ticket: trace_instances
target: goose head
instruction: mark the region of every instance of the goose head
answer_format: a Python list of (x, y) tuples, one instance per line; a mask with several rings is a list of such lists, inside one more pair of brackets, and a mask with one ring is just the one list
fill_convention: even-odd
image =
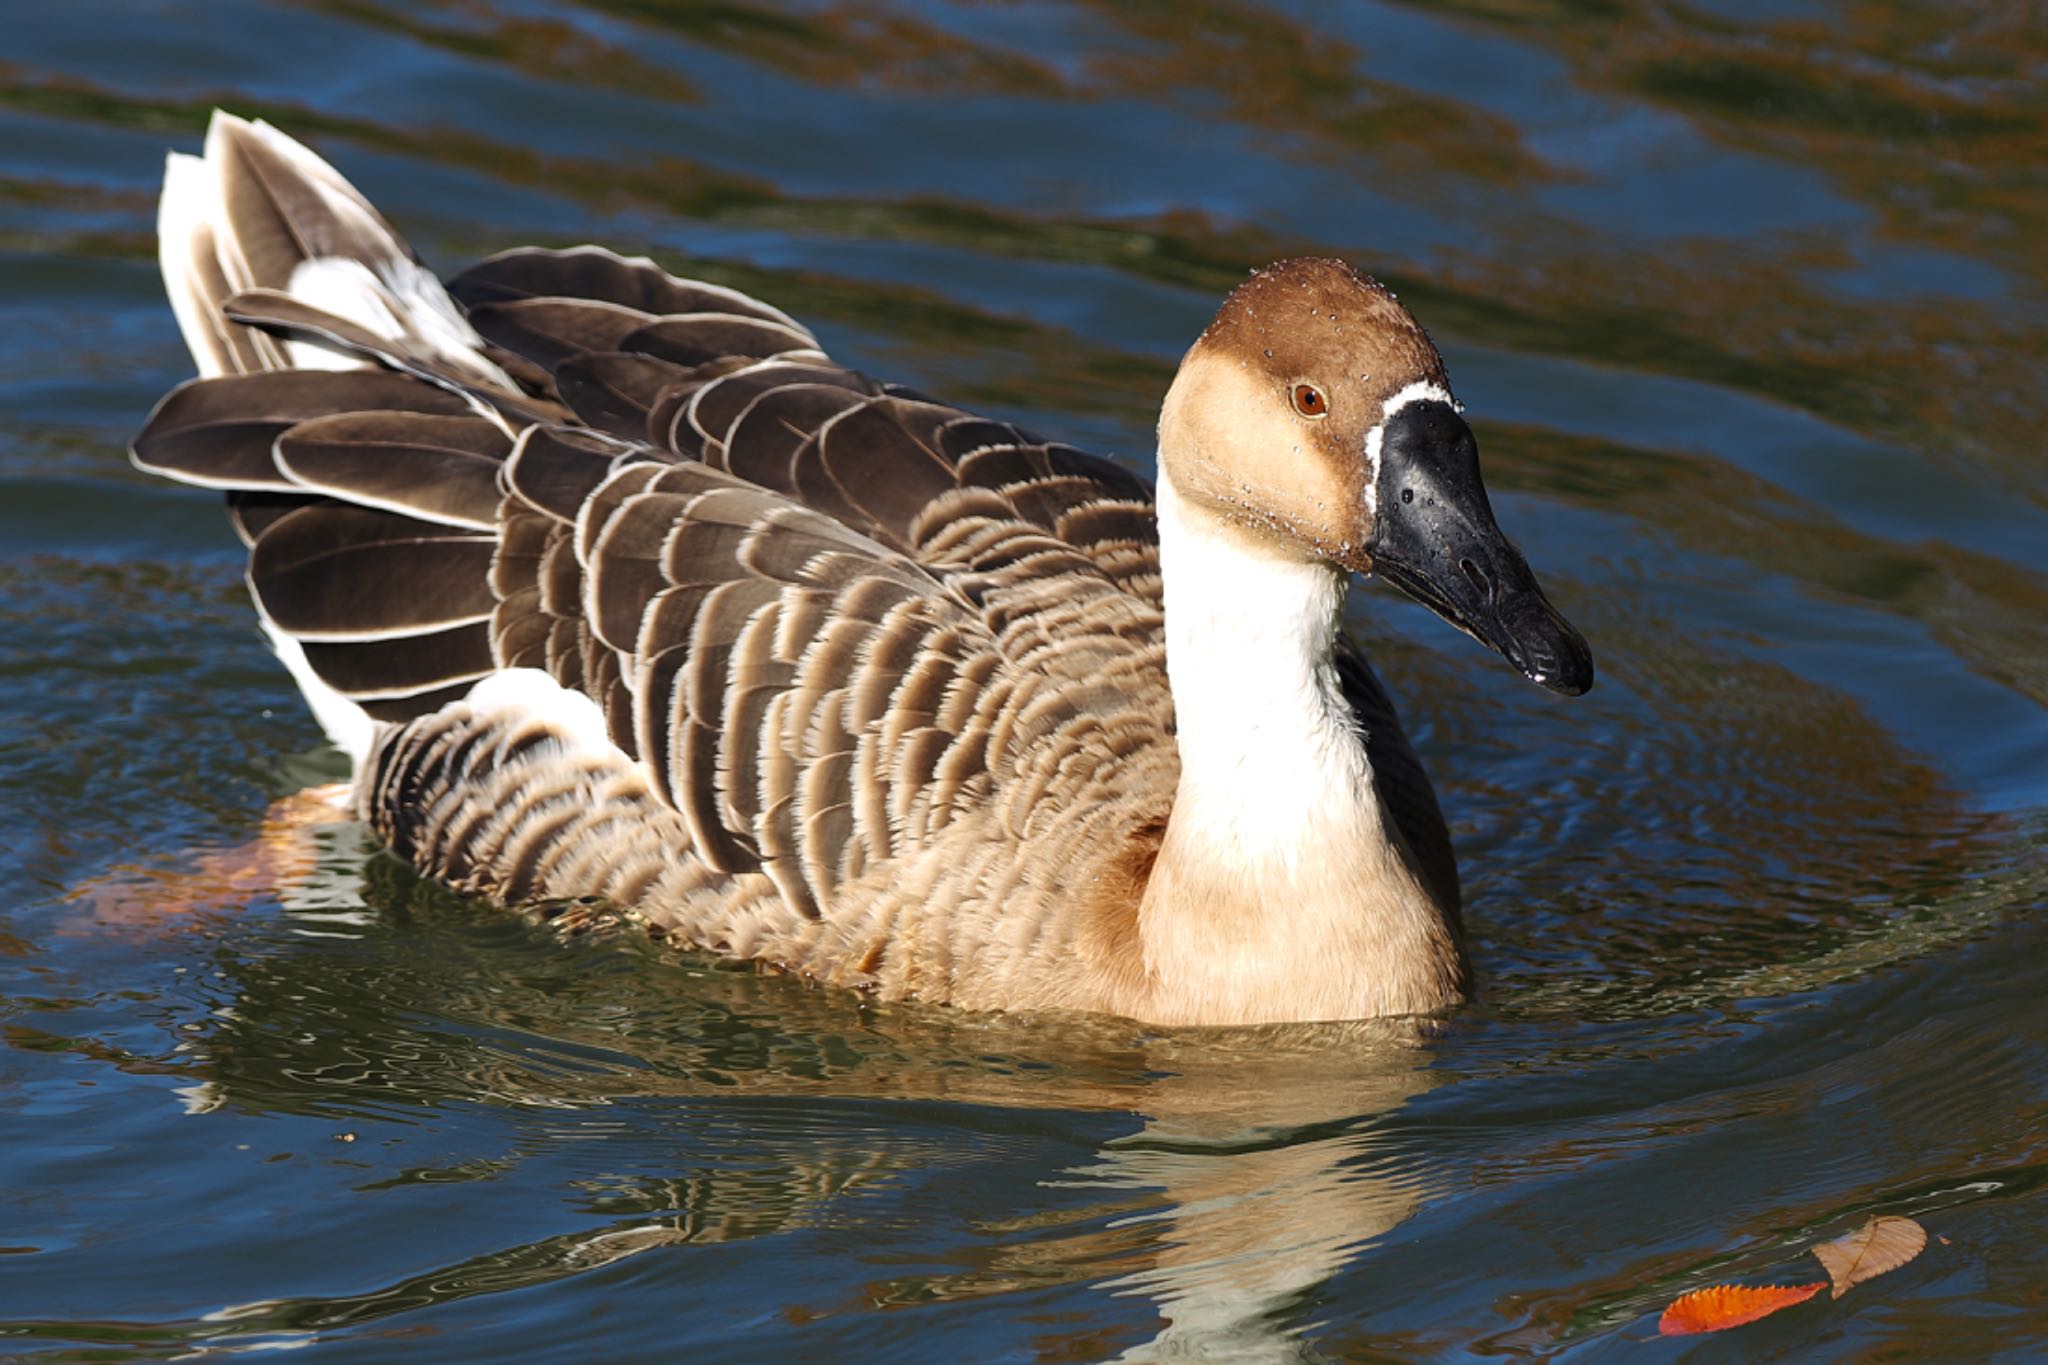
[(1178, 500), (1272, 555), (1381, 576), (1502, 656), (1533, 681), (1569, 696), (1584, 693), (1594, 681), (1591, 653), (1583, 638), (1548, 601), (1523, 556), (1498, 528), (1481, 478), (1476, 443), (1452, 396), (1441, 357), (1420, 325), (1386, 288), (1337, 260), (1297, 258), (1260, 270), (1230, 296), (1183, 361), (1162, 409), (1159, 460)]

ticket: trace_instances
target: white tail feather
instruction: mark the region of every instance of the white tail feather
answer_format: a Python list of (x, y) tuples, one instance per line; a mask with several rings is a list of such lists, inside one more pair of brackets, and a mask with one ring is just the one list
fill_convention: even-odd
[(359, 772), (373, 744), (377, 725), (367, 710), (319, 678), (307, 658), (303, 644), (277, 627), (266, 618), (260, 623), (276, 654), (298, 685), (311, 711), (331, 742), (349, 756), (352, 772)]
[(198, 277), (197, 262), (216, 260), (210, 223), (218, 198), (202, 159), (175, 151), (167, 156), (158, 216), (159, 261), (172, 311), (201, 376), (213, 377), (232, 372), (233, 366), (220, 337), (217, 306), (206, 281)]

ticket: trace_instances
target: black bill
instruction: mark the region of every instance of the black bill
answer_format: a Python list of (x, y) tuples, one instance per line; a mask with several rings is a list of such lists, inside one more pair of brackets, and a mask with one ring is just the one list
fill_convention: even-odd
[(1595, 668), (1587, 642), (1547, 600), (1522, 554), (1502, 534), (1493, 516), (1479, 470), (1476, 441), (1464, 420), (1449, 403), (1427, 399), (1403, 406), (1383, 428), (1374, 530), (1366, 546), (1375, 572), (1503, 656), (1532, 681), (1560, 693), (1579, 696), (1592, 686)]

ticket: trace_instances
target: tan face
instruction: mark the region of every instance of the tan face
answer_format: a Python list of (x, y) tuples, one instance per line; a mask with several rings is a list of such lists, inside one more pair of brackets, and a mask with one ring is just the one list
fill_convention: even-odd
[(1412, 315), (1383, 287), (1338, 260), (1298, 259), (1261, 270), (1232, 294), (1184, 360), (1163, 408), (1160, 436), (1166, 471), (1180, 495), (1279, 552), (1326, 560), (1360, 571), (1372, 568), (1365, 546), (1372, 534), (1372, 434), (1384, 422), (1388, 400), (1422, 382), (1448, 393), (1448, 379), (1437, 351)]
[(1162, 469), (1181, 499), (1252, 541), (1265, 553), (1333, 564), (1382, 577), (1503, 655), (1534, 682), (1574, 696), (1592, 686), (1593, 660), (1585, 642), (1548, 601), (1520, 552), (1500, 531), (1483, 486), (1474, 436), (1451, 400), (1441, 358), (1414, 318), (1383, 288), (1337, 261), (1305, 259), (1281, 263), (1255, 275), (1232, 295), (1184, 360), (1161, 413)]

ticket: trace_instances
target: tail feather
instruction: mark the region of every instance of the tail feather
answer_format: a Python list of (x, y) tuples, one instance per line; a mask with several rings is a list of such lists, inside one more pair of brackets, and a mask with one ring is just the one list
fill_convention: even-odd
[(483, 355), (483, 343), (441, 284), (369, 202), (320, 157), (268, 124), (215, 111), (201, 158), (173, 153), (168, 159), (159, 215), (160, 258), (174, 313), (202, 375), (214, 376), (270, 369), (372, 369), (376, 362), (357, 350), (329, 345), (304, 330), (285, 340), (231, 319), (230, 303), (236, 295), (265, 290), (289, 296), (314, 313), (334, 317), (394, 348), (427, 359), (454, 380), (511, 389), (506, 373)]
[(201, 157), (170, 155), (159, 212), (160, 258), (172, 310), (201, 375), (162, 402), (131, 451), (139, 467), (227, 492), (232, 520), (253, 551), (249, 582), (267, 634), (331, 738), (361, 764), (380, 724), (431, 711), (495, 668), (487, 627), (498, 471), (510, 446), (508, 412), (530, 419), (553, 406), (526, 396), (484, 353), (484, 343), (438, 281), (363, 196), (313, 153), (268, 125), (216, 112)]
[(226, 276), (215, 228), (218, 197), (209, 167), (198, 157), (173, 152), (167, 156), (163, 191), (159, 202), (158, 229), (160, 267), (175, 318), (201, 375), (211, 377), (282, 368), (287, 364), (279, 344), (262, 333), (229, 322), (218, 305), (237, 289)]
[(416, 257), (378, 212), (325, 162), (271, 126), (215, 112), (206, 137), (205, 162), (213, 177), (221, 212), (217, 221), (222, 232), (224, 262), (236, 289), (265, 288), (289, 290), (294, 274), (306, 263), (330, 259), (349, 260), (375, 273), (399, 262), (418, 270)]
[[(201, 157), (171, 156), (159, 216), (164, 283), (201, 376), (162, 401), (131, 448), (138, 467), (225, 492), (234, 526), (250, 549), (248, 583), (266, 633), (328, 734), (361, 767), (384, 726), (426, 716), (495, 672), (542, 664), (613, 700), (613, 714), (631, 724), (617, 654), (596, 648), (581, 615), (580, 578), (561, 535), (507, 547), (535, 522), (577, 524), (578, 504), (624, 460), (664, 464), (685, 452), (650, 448), (650, 434), (698, 421), (710, 381), (742, 370), (855, 398), (877, 388), (827, 366), (813, 336), (778, 311), (726, 289), (672, 279), (652, 263), (596, 250), (509, 253), (472, 271), (456, 288), (468, 315), (376, 210), (324, 161), (273, 128), (216, 113)], [(764, 388), (720, 388), (721, 405), (750, 404)], [(506, 519), (509, 499), (532, 498), (531, 515)], [(613, 643), (628, 648), (634, 622), (619, 620)], [(743, 413), (722, 410), (715, 429), (726, 435)], [(787, 428), (798, 445), (812, 429)]]

